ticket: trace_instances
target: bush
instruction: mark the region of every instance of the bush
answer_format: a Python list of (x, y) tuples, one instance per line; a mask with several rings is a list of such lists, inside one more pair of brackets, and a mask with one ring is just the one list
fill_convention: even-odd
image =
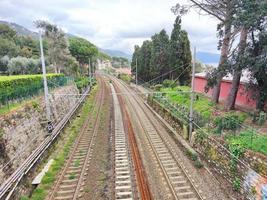
[(214, 123), (217, 129), (216, 133), (221, 133), (222, 130), (234, 130), (234, 131), (240, 128), (242, 124), (245, 120), (247, 117), (247, 115), (242, 113), (235, 113), (229, 112), (231, 113), (226, 113), (225, 115), (221, 116), (215, 118)]
[(126, 83), (130, 83), (131, 79), (131, 77), (129, 75), (125, 74), (119, 74), (118, 77), (120, 79), (126, 82)]
[(162, 84), (164, 88), (169, 88), (167, 87), (173, 88), (177, 85), (176, 84), (174, 80), (165, 79)]
[(84, 88), (89, 85), (90, 79), (87, 77), (80, 77), (78, 78), (77, 78), (74, 80), (78, 89), (80, 90)]
[[(17, 76), (1, 76), (0, 79), (0, 104), (4, 105), (13, 100), (30, 97), (31, 96), (36, 95), (41, 91), (43, 90), (43, 84), (42, 75), (19, 75)], [(49, 88), (53, 88), (56, 86), (61, 86), (66, 84), (67, 80), (63, 74), (48, 74), (47, 77), (48, 82), (48, 86)]]
[(154, 88), (156, 91), (160, 91), (162, 87), (162, 85), (160, 84), (158, 84), (154, 86)]
[(261, 126), (265, 123), (266, 119), (266, 113), (264, 112), (260, 112), (259, 117), (258, 124)]

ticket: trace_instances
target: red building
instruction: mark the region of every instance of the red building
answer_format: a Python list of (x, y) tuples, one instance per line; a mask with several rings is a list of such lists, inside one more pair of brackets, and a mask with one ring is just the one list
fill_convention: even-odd
[[(248, 73), (244, 73), (242, 76), (238, 92), (236, 99), (236, 106), (251, 110), (256, 108), (256, 101), (253, 97), (253, 92), (251, 91), (247, 91), (245, 85), (248, 81), (248, 77), (249, 77)], [(212, 89), (207, 93), (205, 93), (205, 87), (207, 83), (206, 74), (207, 73), (197, 73), (195, 76), (195, 86), (194, 91), (200, 93), (202, 93), (210, 97), (211, 97), (213, 91)], [(232, 81), (232, 77), (233, 76), (229, 75), (225, 77), (224, 77), (221, 84), (221, 89), (220, 96), (219, 100), (223, 102), (224, 101), (226, 100), (231, 88)]]

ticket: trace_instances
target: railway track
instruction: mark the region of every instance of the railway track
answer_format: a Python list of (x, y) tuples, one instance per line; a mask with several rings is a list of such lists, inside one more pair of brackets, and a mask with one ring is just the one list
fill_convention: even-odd
[(12, 196), (16, 189), (19, 184), (23, 178), (32, 168), (38, 161), (50, 146), (56, 139), (61, 132), (61, 131), (69, 121), (76, 111), (84, 101), (86, 97), (89, 93), (90, 92), (90, 88), (88, 88), (73, 107), (70, 110), (65, 116), (55, 127), (53, 131), (50, 136), (46, 137), (44, 141), (40, 144), (24, 162), (13, 172), (10, 176), (0, 187), (0, 199), (5, 199), (7, 200), (12, 198)]
[(100, 112), (103, 104), (105, 91), (104, 81), (101, 79), (99, 87), (102, 88), (95, 99), (93, 111), (84, 124), (82, 128), (81, 132), (76, 140), (71, 153), (63, 169), (47, 199), (48, 200), (68, 200), (81, 198), (84, 194), (83, 187), (87, 176), (87, 172), (89, 167), (95, 141), (96, 136), (98, 131), (100, 119)]
[(122, 200), (127, 200), (134, 199), (133, 180), (132, 172), (131, 171), (129, 150), (128, 146), (127, 139), (124, 129), (122, 114), (120, 106), (119, 101), (114, 88), (112, 84), (110, 84), (113, 98), (114, 110), (114, 116), (115, 139), (114, 137), (115, 143), (115, 170), (114, 168), (115, 176), (115, 199)]
[[(201, 195), (196, 187), (194, 182), (191, 179), (189, 174), (171, 145), (166, 136), (159, 131), (158, 127), (158, 123), (152, 115), (143, 102), (140, 98), (135, 95), (131, 95), (128, 99), (129, 104), (131, 105), (142, 127), (149, 142), (149, 145), (158, 163), (167, 183), (170, 192), (169, 196), (171, 196), (175, 199), (182, 200), (201, 200), (203, 199)], [(132, 94), (135, 92), (126, 85), (119, 80), (113, 79), (117, 84), (121, 91), (126, 94)]]

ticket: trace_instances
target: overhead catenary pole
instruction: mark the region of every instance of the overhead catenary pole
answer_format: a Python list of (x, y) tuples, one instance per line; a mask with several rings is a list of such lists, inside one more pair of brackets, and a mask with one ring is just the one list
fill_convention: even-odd
[(138, 74), (137, 67), (137, 57), (136, 59), (136, 87), (138, 84), (138, 78), (137, 75), (138, 77), (137, 72)]
[(49, 99), (49, 95), (47, 83), (46, 73), (46, 69), (44, 55), (43, 49), (42, 34), (40, 29), (39, 34), (40, 49), (41, 55), (42, 72), (43, 76), (44, 92), (46, 112), (46, 117), (49, 125), (51, 122), (51, 109)]
[(89, 57), (89, 72), (90, 84), (90, 88), (92, 85), (92, 76), (91, 65), (91, 61)]
[(189, 121), (190, 119), (189, 124), (189, 140), (191, 143), (192, 138), (193, 124), (193, 109), (194, 97), (194, 93), (195, 77), (195, 73), (196, 57), (196, 47), (194, 47), (193, 62), (192, 72), (191, 89), (191, 95), (190, 110)]

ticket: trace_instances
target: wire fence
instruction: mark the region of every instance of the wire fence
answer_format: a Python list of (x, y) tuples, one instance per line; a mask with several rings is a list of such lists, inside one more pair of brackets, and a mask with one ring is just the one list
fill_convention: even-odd
[[(9, 107), (12, 103), (19, 103), (23, 101), (27, 100), (33, 97), (38, 96), (43, 93), (44, 88), (43, 83), (43, 81), (41, 77), (36, 77), (38, 78), (31, 78), (28, 80), (22, 80), (15, 82), (17, 81), (12, 79), (13, 83), (6, 83), (6, 87), (4, 82), (1, 84), (0, 93), (0, 108), (5, 106)], [(67, 85), (68, 84), (74, 80), (72, 77), (58, 76), (48, 76), (47, 78), (48, 88), (51, 89), (58, 87)]]
[[(193, 122), (195, 131), (195, 147), (201, 155), (207, 159), (210, 164), (215, 171), (223, 177), (225, 178), (225, 180), (231, 184), (234, 190), (239, 191), (244, 194), (246, 198), (251, 200), (258, 199), (261, 195), (262, 183), (266, 182), (267, 180), (250, 167), (251, 166), (241, 159), (242, 149), (240, 149), (240, 146), (235, 146), (231, 150), (225, 143), (220, 140), (218, 140), (210, 134), (208, 130), (200, 123), (210, 123), (208, 122), (201, 122), (197, 113), (194, 112), (194, 118)], [(171, 102), (164, 96), (160, 93), (161, 94), (154, 94), (149, 97), (150, 100), (155, 101), (163, 108), (168, 111), (172, 118), (177, 119), (183, 125), (188, 126), (190, 121), (189, 114), (189, 109), (182, 105), (175, 104)]]

